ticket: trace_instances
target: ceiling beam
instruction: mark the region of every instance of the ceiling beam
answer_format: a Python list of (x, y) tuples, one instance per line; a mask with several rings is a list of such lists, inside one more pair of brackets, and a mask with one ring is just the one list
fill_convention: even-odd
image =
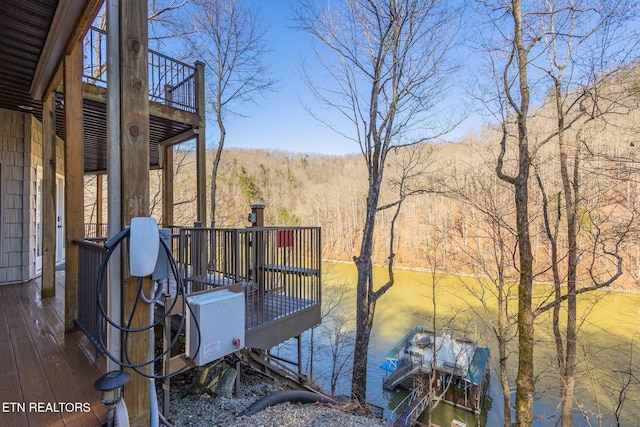
[(51, 91), (59, 85), (62, 77), (62, 67), (64, 55), (77, 41), (83, 37), (99, 10), (104, 0), (60, 0), (38, 62), (32, 83), (30, 87), (30, 94), (33, 99), (40, 101)]
[(193, 128), (179, 134), (159, 142), (158, 146), (159, 164), (162, 165), (164, 160), (165, 150), (168, 147), (188, 141), (196, 138), (198, 134), (198, 129)]

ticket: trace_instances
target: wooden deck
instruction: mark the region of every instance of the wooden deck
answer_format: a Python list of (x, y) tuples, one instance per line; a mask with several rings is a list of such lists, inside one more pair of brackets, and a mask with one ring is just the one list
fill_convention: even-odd
[(0, 426), (102, 426), (106, 421), (106, 411), (100, 402), (100, 395), (93, 387), (93, 383), (105, 372), (106, 364), (104, 357), (95, 358), (95, 349), (82, 332), (64, 333), (63, 319), (64, 315), (64, 273), (57, 272), (56, 297), (42, 299), (40, 295), (40, 281), (36, 280), (23, 284), (0, 286), (0, 360), (2, 364), (0, 370)]

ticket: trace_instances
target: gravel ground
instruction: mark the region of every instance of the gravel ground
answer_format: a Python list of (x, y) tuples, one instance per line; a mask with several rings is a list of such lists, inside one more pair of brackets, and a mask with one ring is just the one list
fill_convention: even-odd
[(171, 380), (171, 398), (169, 420), (177, 427), (197, 427), (201, 426), (238, 427), (245, 426), (272, 427), (324, 427), (386, 427), (390, 425), (381, 419), (358, 415), (358, 411), (354, 410), (354, 405), (334, 406), (318, 404), (296, 404), (286, 403), (269, 407), (249, 417), (238, 417), (245, 409), (260, 398), (285, 389), (279, 382), (252, 371), (242, 371), (240, 396), (230, 399), (222, 397), (214, 397), (207, 394), (197, 395), (190, 394), (191, 382), (191, 375), (187, 373)]

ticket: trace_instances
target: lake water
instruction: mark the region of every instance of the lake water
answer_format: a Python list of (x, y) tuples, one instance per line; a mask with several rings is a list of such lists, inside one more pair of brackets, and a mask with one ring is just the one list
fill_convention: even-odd
[[(579, 304), (581, 327), (578, 347), (579, 371), (576, 392), (577, 408), (574, 417), (574, 426), (614, 425), (612, 415), (621, 386), (628, 377), (623, 371), (634, 372), (640, 379), (640, 367), (636, 368), (636, 360), (640, 360), (640, 339), (636, 339), (640, 322), (640, 295), (598, 292), (580, 297)], [(396, 270), (394, 287), (378, 301), (369, 351), (367, 401), (385, 408), (385, 417), (389, 418), (393, 410), (406, 394), (386, 391), (381, 387), (386, 371), (380, 368), (388, 353), (410, 329), (421, 323), (430, 330), (432, 309), (432, 275), (428, 272)], [(489, 426), (502, 425), (503, 403), (501, 390), (496, 370), (498, 353), (496, 341), (487, 327), (487, 311), (496, 311), (495, 299), (487, 295), (482, 298), (485, 304), (467, 288), (478, 291), (479, 286), (469, 285), (474, 281), (453, 276), (438, 276), (436, 281), (437, 321), (438, 329), (450, 323), (458, 334), (478, 339), (480, 346), (492, 348), (492, 368), (488, 404), (484, 414), (478, 418), (463, 410), (455, 409), (445, 404), (439, 405), (433, 418), (434, 423), (448, 427), (454, 417), (470, 426)], [(555, 356), (548, 313), (538, 319), (536, 329), (536, 371), (539, 376), (536, 385), (535, 426), (554, 425), (559, 393), (559, 379), (556, 373)], [(348, 291), (337, 310), (354, 320), (356, 271), (353, 263), (323, 265), (323, 297), (339, 284), (346, 284)], [(326, 353), (327, 339), (318, 329), (314, 334), (315, 348), (314, 379), (328, 391), (331, 363)], [(623, 425), (639, 425), (637, 416), (640, 412), (640, 384), (634, 382), (629, 388), (623, 408)], [(296, 360), (295, 339), (275, 348), (274, 353)], [(350, 395), (350, 372), (341, 376), (336, 394)], [(511, 381), (513, 386), (517, 369), (517, 343), (514, 339), (511, 356)], [(308, 347), (311, 335), (307, 332), (303, 336), (305, 372), (309, 370)], [(549, 290), (549, 286), (539, 285), (536, 289), (538, 298), (543, 299)], [(376, 268), (373, 275), (382, 281), (386, 276), (386, 268)], [(513, 310), (518, 309), (514, 300)], [(602, 424), (596, 421), (600, 415)]]

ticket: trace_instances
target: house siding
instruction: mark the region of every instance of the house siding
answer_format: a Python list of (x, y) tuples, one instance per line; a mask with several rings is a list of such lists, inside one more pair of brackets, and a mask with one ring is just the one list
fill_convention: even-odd
[(11, 283), (25, 280), (24, 257), (27, 246), (25, 240), (23, 224), (24, 219), (24, 184), (25, 176), (24, 172), (25, 156), (25, 114), (6, 110), (0, 110), (0, 167), (2, 175), (0, 179), (2, 187), (0, 198), (2, 209), (0, 213), (0, 283)]
[[(28, 236), (29, 249), (25, 254), (25, 264), (29, 278), (35, 277), (38, 273), (35, 268), (35, 263), (38, 239), (37, 234), (38, 232), (36, 223), (37, 207), (37, 189), (38, 167), (42, 168), (42, 159), (43, 154), (42, 141), (42, 124), (32, 116), (29, 116), (30, 122), (28, 127), (29, 133), (27, 140), (31, 142), (26, 145), (28, 152), (26, 156), (27, 162), (25, 169), (28, 179), (25, 183), (25, 210), (24, 208), (25, 222), (23, 225), (25, 230), (25, 236)], [(40, 169), (40, 174), (42, 174), (42, 169)], [(28, 222), (25, 218), (29, 218)]]
[[(1, 185), (0, 202), (0, 284), (23, 282), (36, 277), (35, 267), (37, 236), (36, 222), (37, 204), (37, 169), (42, 166), (42, 124), (30, 114), (0, 109), (0, 181)], [(64, 142), (57, 137), (56, 144), (56, 165), (58, 174), (64, 175)]]

